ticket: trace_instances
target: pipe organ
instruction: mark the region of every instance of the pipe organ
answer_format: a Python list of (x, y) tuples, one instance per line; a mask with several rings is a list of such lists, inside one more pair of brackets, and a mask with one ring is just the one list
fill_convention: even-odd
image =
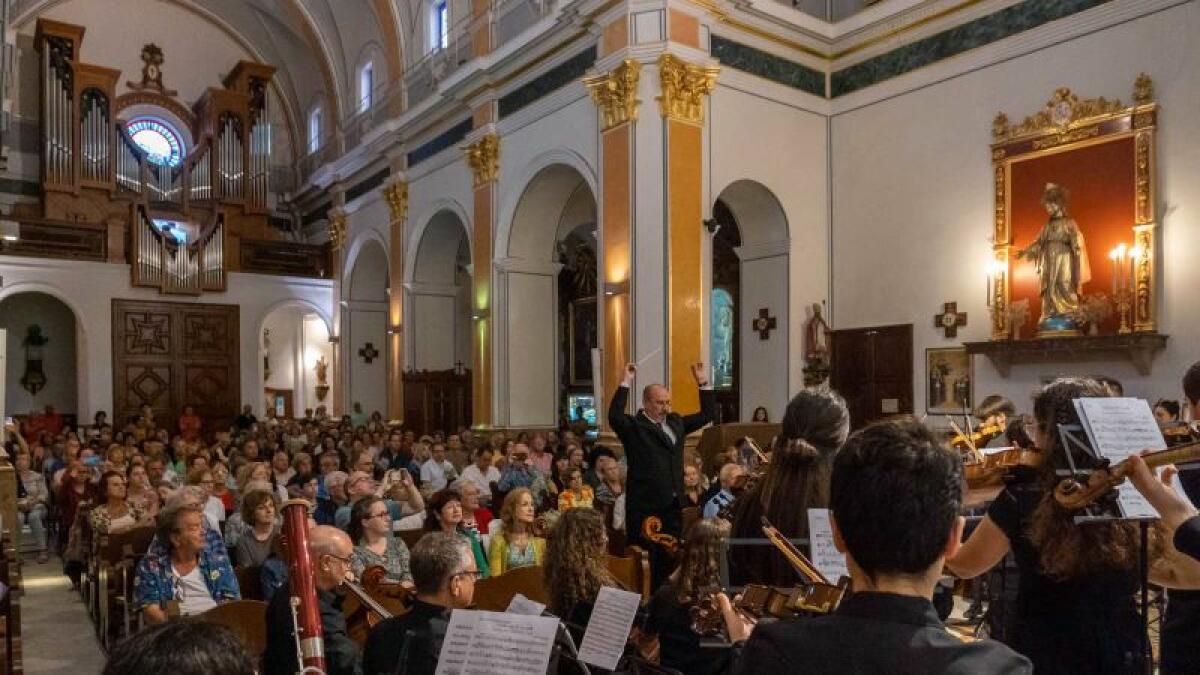
[[(238, 62), (219, 87), (210, 87), (189, 107), (162, 85), (162, 52), (154, 44), (143, 48), (142, 82), (128, 81), (128, 91), (118, 95), (119, 71), (81, 62), (78, 57), (84, 28), (41, 18), (34, 41), (40, 58), (43, 212), (45, 220), (123, 224), (125, 257), (131, 265), (133, 285), (158, 287), (163, 293), (195, 293), (224, 290), (226, 272), (239, 266), (238, 243), (242, 238), (265, 240), (280, 238), (267, 222), (271, 214), (270, 183), (272, 142), (268, 90), (274, 67), (246, 61)], [(179, 132), (170, 157), (146, 151), (135, 139), (130, 124), (135, 118), (161, 120), (164, 127)], [(183, 242), (163, 233), (156, 221), (186, 224), (188, 235)]]

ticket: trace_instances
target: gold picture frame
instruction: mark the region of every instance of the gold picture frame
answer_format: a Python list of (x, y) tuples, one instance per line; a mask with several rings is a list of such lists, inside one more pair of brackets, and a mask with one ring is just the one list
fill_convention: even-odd
[[(1004, 113), (998, 114), (993, 123), (991, 151), (994, 178), (993, 267), (989, 272), (992, 284), (989, 290), (992, 309), (991, 340), (1010, 340), (1011, 331), (1008, 309), (1012, 301), (1014, 269), (1017, 247), (1014, 243), (1014, 212), (1013, 175), (1026, 162), (1118, 141), (1130, 143), (1129, 155), (1133, 221), (1129, 223), (1131, 243), (1144, 253), (1132, 269), (1131, 332), (1153, 332), (1157, 330), (1156, 289), (1158, 284), (1155, 156), (1158, 112), (1151, 78), (1143, 73), (1135, 81), (1132, 106), (1104, 98), (1082, 99), (1065, 87), (1057, 90), (1041, 110), (1014, 125)], [(1106, 250), (1091, 251), (1093, 267), (1104, 262)]]
[(926, 364), (926, 409), (928, 414), (959, 415), (974, 408), (974, 382), (973, 361), (965, 347), (952, 347), (950, 348), (927, 348), (925, 356)]

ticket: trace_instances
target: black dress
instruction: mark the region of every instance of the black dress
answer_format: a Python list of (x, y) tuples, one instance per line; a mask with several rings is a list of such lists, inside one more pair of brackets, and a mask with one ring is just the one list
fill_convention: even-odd
[[(1167, 594), (1167, 605), (1162, 627), (1160, 658), (1160, 672), (1164, 675), (1171, 675), (1187, 673), (1200, 673), (1200, 590), (1171, 590)], [(1200, 469), (1190, 469), (1179, 472), (1180, 481), (1188, 497), (1194, 503), (1200, 500)]]
[(1018, 570), (1016, 604), (1008, 642), (1011, 647), (1032, 660), (1035, 672), (1084, 674), (1144, 672), (1143, 643), (1146, 633), (1134, 600), (1140, 584), (1136, 569), (1107, 571), (1069, 580), (1055, 580), (1042, 573), (1038, 551), (1026, 534), (1032, 515), (1044, 493), (1036, 478), (1030, 477), (1011, 482), (988, 509), (988, 516), (1008, 537)]
[(703, 644), (700, 637), (691, 629), (690, 606), (677, 601), (674, 585), (668, 581), (654, 594), (647, 608), (648, 615), (645, 625), (645, 633), (659, 637), (661, 665), (672, 668), (689, 675), (713, 675), (726, 672), (731, 655), (728, 645), (710, 647)]

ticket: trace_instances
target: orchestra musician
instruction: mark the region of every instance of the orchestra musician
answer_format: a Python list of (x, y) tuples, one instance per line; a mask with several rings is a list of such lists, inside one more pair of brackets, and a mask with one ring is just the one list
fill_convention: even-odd
[[(1035, 440), (1044, 455), (1040, 469), (1012, 479), (991, 505), (981, 523), (962, 547), (948, 557), (947, 568), (961, 578), (974, 578), (998, 564), (1010, 551), (1014, 554), (1018, 572), (1016, 604), (1008, 644), (1030, 659), (1038, 672), (1144, 672), (1145, 625), (1137, 612), (1134, 595), (1139, 587), (1138, 559), (1140, 542), (1137, 524), (1117, 521), (1075, 524), (1075, 513), (1061, 507), (1054, 498), (1057, 470), (1069, 467), (1058, 431), (1060, 425), (1080, 424), (1074, 399), (1111, 396), (1111, 387), (1090, 378), (1061, 378), (1044, 387), (1034, 398)], [(1152, 583), (1170, 587), (1193, 587), (1200, 582), (1200, 567), (1171, 551), (1152, 530), (1149, 575)], [(1076, 466), (1092, 469), (1096, 462), (1082, 453), (1073, 453)]]
[[(771, 457), (760, 480), (741, 494), (734, 504), (732, 534), (733, 538), (762, 538), (761, 519), (766, 516), (783, 535), (789, 538), (808, 538), (808, 508), (824, 508), (828, 502), (829, 479), (833, 457), (847, 437), (850, 423), (849, 413), (844, 399), (829, 387), (820, 386), (803, 389), (788, 403)], [(759, 583), (773, 585), (790, 585), (796, 580), (793, 568), (783, 556), (763, 553), (767, 550), (757, 546), (738, 546), (731, 550), (730, 582), (736, 585)]]
[[(1001, 395), (994, 394), (985, 397), (971, 413), (979, 421), (981, 429), (995, 427), (1003, 430), (1007, 427), (1008, 421), (1016, 416), (1016, 408), (1011, 400)], [(1009, 445), (1003, 433), (996, 435), (981, 447), (991, 446), (996, 447), (1004, 447)]]
[(931, 430), (909, 418), (876, 423), (852, 435), (833, 459), (830, 493), (831, 520), (836, 548), (845, 554), (854, 592), (843, 599), (833, 614), (755, 625), (735, 613), (726, 595), (717, 595), (729, 636), (736, 646), (746, 641), (737, 658), (736, 673), (964, 673), (1030, 673), (1030, 662), (1002, 644), (988, 640), (966, 642), (947, 632), (930, 601), (945, 560), (958, 550), (964, 521), (961, 515), (963, 478), (960, 457), (945, 447)]
[(686, 436), (714, 420), (715, 400), (703, 363), (691, 365), (691, 373), (699, 389), (700, 411), (686, 416), (672, 411), (670, 389), (660, 384), (651, 384), (644, 387), (641, 409), (633, 416), (626, 414), (627, 401), (637, 370), (636, 364), (630, 363), (626, 368), (623, 381), (614, 394), (610, 403), (608, 418), (610, 426), (622, 443), (629, 468), (626, 489), (626, 530), (634, 542), (650, 550), (653, 587), (657, 587), (673, 567), (670, 554), (642, 538), (642, 522), (651, 515), (662, 519), (663, 532), (676, 536), (681, 534), (682, 522), (681, 509), (685, 487), (683, 483), (683, 449)]
[[(341, 598), (336, 591), (351, 573), (351, 558), (354, 547), (348, 535), (335, 527), (318, 525), (308, 530), (307, 540), (320, 615), (327, 675), (355, 675), (360, 651), (357, 645), (348, 637), (346, 619), (341, 608)], [(266, 646), (264, 652), (261, 672), (265, 675), (293, 675), (300, 671), (297, 652), (291, 601), (292, 594), (283, 589), (274, 594), (267, 607)]]

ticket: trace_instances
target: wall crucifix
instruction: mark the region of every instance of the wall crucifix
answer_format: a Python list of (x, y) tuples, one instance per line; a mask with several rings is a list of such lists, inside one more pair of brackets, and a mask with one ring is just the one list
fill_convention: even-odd
[(957, 311), (957, 302), (948, 302), (943, 304), (943, 312), (934, 316), (934, 327), (944, 329), (944, 335), (948, 338), (956, 338), (958, 327), (967, 325), (968, 317), (967, 313)]
[(777, 323), (776, 317), (770, 316), (768, 308), (760, 308), (758, 311), (758, 317), (752, 321), (752, 329), (758, 332), (761, 340), (765, 340), (769, 339), (771, 331), (777, 328)]
[(358, 350), (358, 355), (368, 364), (372, 363), (372, 361), (380, 355), (380, 352), (375, 348), (371, 342), (367, 342), (363, 347)]

